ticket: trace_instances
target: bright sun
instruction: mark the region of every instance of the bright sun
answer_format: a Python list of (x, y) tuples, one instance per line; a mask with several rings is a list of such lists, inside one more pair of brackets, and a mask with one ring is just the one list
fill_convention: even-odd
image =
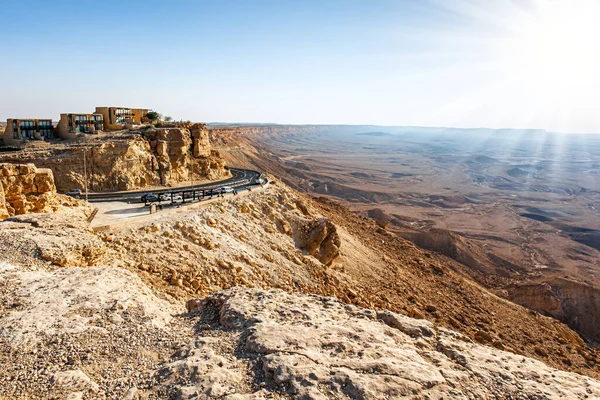
[(558, 94), (581, 95), (596, 94), (600, 87), (600, 4), (600, 0), (579, 0), (559, 1), (537, 1), (530, 12), (521, 14), (512, 20), (516, 23), (511, 30), (515, 34), (510, 43), (506, 55), (514, 58), (511, 62), (523, 76), (541, 87), (550, 87)]

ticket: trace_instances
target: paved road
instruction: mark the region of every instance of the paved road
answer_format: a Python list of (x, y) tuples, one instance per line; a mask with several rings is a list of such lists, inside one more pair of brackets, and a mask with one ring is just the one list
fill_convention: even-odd
[[(253, 170), (239, 169), (231, 168), (232, 177), (221, 181), (198, 185), (173, 188), (168, 188), (143, 191), (145, 190), (126, 192), (98, 193), (88, 194), (88, 198), (89, 202), (129, 201), (140, 198), (144, 194), (148, 194), (179, 193), (185, 191), (197, 190), (216, 189), (225, 186), (235, 187), (239, 188), (256, 185), (260, 184), (259, 180), (262, 175), (258, 172)], [(86, 198), (83, 194), (81, 197)]]

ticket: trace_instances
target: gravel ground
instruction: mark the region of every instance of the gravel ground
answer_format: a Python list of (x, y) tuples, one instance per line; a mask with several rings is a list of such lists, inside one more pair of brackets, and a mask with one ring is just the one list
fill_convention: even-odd
[[(80, 391), (93, 398), (99, 393), (104, 393), (108, 399), (122, 399), (133, 388), (151, 398), (164, 398), (160, 393), (169, 389), (161, 386), (160, 390), (155, 389), (160, 380), (156, 372), (160, 367), (188, 341), (192, 332), (192, 322), (185, 319), (177, 319), (169, 330), (148, 327), (143, 314), (138, 310), (129, 309), (120, 313), (91, 311), (100, 316), (95, 325), (104, 329), (92, 329), (80, 334), (64, 334), (52, 336), (42, 335), (39, 342), (30, 346), (14, 346), (0, 339), (0, 385), (3, 389), (3, 394), (9, 398), (28, 396), (32, 398), (62, 398), (66, 390), (76, 392)], [(81, 385), (75, 384), (63, 386), (56, 383), (54, 377), (59, 371), (81, 370), (97, 385)], [(87, 310), (80, 310), (84, 315)]]

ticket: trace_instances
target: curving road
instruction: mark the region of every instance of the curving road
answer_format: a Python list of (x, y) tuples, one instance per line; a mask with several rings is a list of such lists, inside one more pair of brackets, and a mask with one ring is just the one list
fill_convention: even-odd
[[(139, 199), (143, 194), (147, 194), (180, 193), (184, 191), (198, 190), (215, 189), (225, 186), (240, 188), (250, 186), (259, 185), (262, 174), (257, 171), (251, 170), (231, 168), (232, 177), (224, 180), (202, 184), (186, 186), (174, 188), (168, 188), (152, 190), (145, 190), (122, 192), (100, 193), (92, 193), (88, 194), (88, 202), (130, 201), (135, 199)], [(85, 199), (85, 194), (80, 197)]]

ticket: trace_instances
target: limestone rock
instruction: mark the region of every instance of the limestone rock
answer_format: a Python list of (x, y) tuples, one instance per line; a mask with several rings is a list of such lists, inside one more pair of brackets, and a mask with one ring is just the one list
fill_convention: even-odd
[(326, 265), (331, 265), (339, 255), (341, 240), (337, 232), (334, 224), (326, 218), (321, 218), (297, 223), (293, 233), (296, 246), (301, 249), (305, 250)]
[(31, 213), (43, 213), (56, 211), (61, 205), (78, 206), (79, 204), (76, 200), (62, 195), (57, 195), (52, 171), (46, 168), (37, 168), (32, 164), (0, 164), (0, 219), (4, 219), (12, 215), (17, 215)]
[(165, 366), (164, 373), (168, 376), (177, 377), (179, 381), (183, 378), (190, 384), (179, 386), (178, 391), (178, 399), (199, 399), (220, 398), (235, 391), (231, 390), (242, 381), (243, 375), (238, 368), (224, 357), (217, 355), (214, 349), (218, 346), (219, 342), (218, 338), (203, 337), (184, 350), (181, 359)]
[(162, 140), (157, 142), (156, 149), (157, 154), (162, 157), (163, 156), (167, 156), (167, 142)]
[(211, 145), (209, 137), (209, 132), (205, 124), (195, 124), (191, 126), (190, 130), (193, 140), (193, 157), (209, 157), (211, 154)]
[[(111, 137), (88, 138), (85, 151), (88, 171), (84, 171), (83, 152), (81, 147), (67, 143), (63, 146), (28, 153), (18, 152), (0, 154), (0, 160), (15, 163), (31, 162), (40, 167), (52, 170), (53, 178), (40, 168), (36, 175), (32, 169), (26, 165), (7, 168), (0, 172), (0, 181), (11, 196), (46, 191), (52, 187), (51, 182), (55, 181), (56, 188), (62, 192), (74, 189), (83, 189), (86, 172), (89, 189), (93, 191), (120, 190), (129, 190), (154, 185), (163, 185), (190, 180), (190, 171), (194, 171), (195, 179), (221, 179), (231, 176), (221, 156), (213, 151), (207, 134), (201, 129), (198, 137), (193, 139), (188, 128), (160, 128)], [(192, 150), (192, 142), (197, 150)]]
[[(211, 296), (194, 304), (195, 315), (218, 315), (220, 324), (213, 329), (234, 330), (243, 338), (237, 351), (238, 356), (248, 359), (258, 359), (268, 386), (287, 391), (287, 395), (300, 399), (356, 398), (365, 399), (399, 398), (591, 398), (600, 396), (600, 382), (587, 377), (550, 368), (539, 361), (470, 342), (461, 334), (442, 328), (437, 329), (430, 323), (386, 312), (376, 314), (371, 310), (351, 306), (323, 297), (291, 294), (283, 291), (235, 288)], [(181, 359), (170, 364), (166, 368), (171, 380), (179, 376), (181, 398), (207, 398), (213, 395), (222, 395), (239, 381), (241, 372), (230, 358), (217, 356), (213, 351), (219, 346), (214, 337), (203, 337), (182, 354)]]
[(38, 193), (54, 192), (56, 191), (53, 174), (51, 170), (47, 168), (39, 168), (35, 173), (34, 182), (37, 188)]
[(16, 293), (26, 305), (23, 309), (14, 311), (0, 319), (0, 337), (16, 344), (33, 343), (42, 340), (41, 334), (77, 333), (100, 329), (94, 323), (96, 317), (94, 313), (82, 314), (77, 311), (82, 309), (126, 311), (139, 309), (149, 319), (149, 323), (158, 326), (164, 326), (172, 319), (171, 315), (178, 312), (179, 308), (157, 298), (145, 284), (134, 274), (123, 269), (114, 267), (92, 267), (88, 268), (65, 268), (50, 272), (28, 272), (17, 270), (0, 270), (0, 278), (18, 282)]
[(61, 266), (85, 266), (92, 265), (100, 261), (105, 252), (102, 240), (91, 232), (85, 214), (79, 210), (73, 214), (62, 213), (48, 214), (31, 214), (8, 217), (0, 226), (0, 240), (8, 247), (12, 246), (16, 249), (20, 249), (25, 242), (30, 249), (26, 252), (18, 252), (21, 258), (40, 258), (53, 264)]
[(91, 380), (84, 372), (79, 369), (74, 370), (61, 371), (56, 373), (52, 377), (54, 384), (55, 384), (60, 386), (66, 390), (87, 390), (98, 391), (99, 387), (96, 383)]

